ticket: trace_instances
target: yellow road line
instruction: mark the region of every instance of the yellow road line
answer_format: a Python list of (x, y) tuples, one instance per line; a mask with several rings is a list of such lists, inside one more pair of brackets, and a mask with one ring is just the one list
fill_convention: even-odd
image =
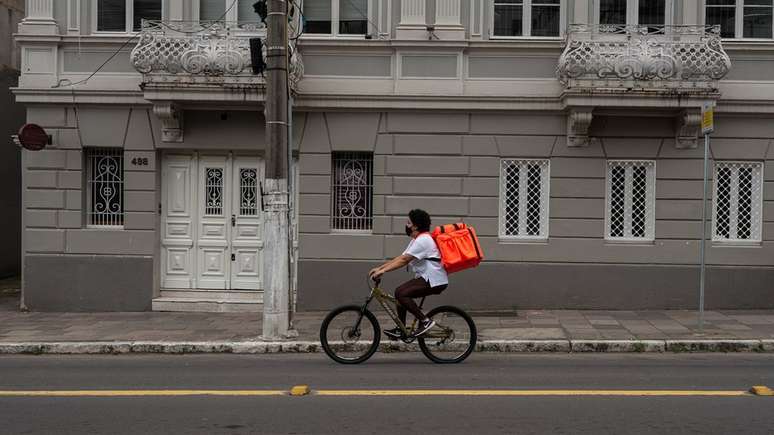
[(216, 396), (271, 396), (286, 395), (288, 391), (276, 390), (18, 390), (14, 391), (6, 390), (0, 390), (0, 397), (17, 397), (21, 396), (28, 397), (128, 397), (151, 396), (197, 396), (201, 395)]
[(718, 391), (704, 390), (315, 390), (315, 394), (321, 396), (636, 396), (746, 396), (750, 394), (746, 391), (736, 391), (722, 390)]
[[(461, 390), (457, 389), (441, 390), (406, 390), (310, 390), (306, 389), (301, 395), (311, 394), (321, 396), (514, 396), (616, 396), (639, 397), (684, 397), (695, 396), (726, 397), (753, 396), (748, 391), (726, 390)], [(0, 397), (155, 397), (196, 396), (277, 396), (294, 395), (285, 390), (0, 390)]]

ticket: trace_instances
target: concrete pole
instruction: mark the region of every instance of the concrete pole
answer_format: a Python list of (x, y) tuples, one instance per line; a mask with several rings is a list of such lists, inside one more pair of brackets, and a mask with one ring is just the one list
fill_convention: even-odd
[(283, 339), (287, 336), (289, 324), (289, 299), (288, 200), (288, 81), (287, 0), (268, 0), (267, 5), (268, 14), (267, 21), (266, 97), (265, 108), (266, 130), (266, 148), (264, 194), (264, 221), (263, 284), (264, 290), (263, 307), (263, 338), (267, 340)]

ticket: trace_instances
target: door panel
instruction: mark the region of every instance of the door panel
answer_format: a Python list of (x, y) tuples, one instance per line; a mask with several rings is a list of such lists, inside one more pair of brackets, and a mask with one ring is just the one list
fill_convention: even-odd
[(259, 181), (263, 180), (263, 161), (257, 157), (214, 155), (199, 155), (194, 153), (189, 155), (173, 154), (164, 156), (162, 179), (162, 288), (182, 288), (260, 290), (262, 286), (262, 219)]
[(192, 258), (194, 242), (193, 235), (193, 222), (195, 218), (195, 210), (193, 198), (193, 175), (194, 161), (190, 155), (170, 155), (165, 158), (162, 170), (162, 237), (162, 253), (161, 257), (162, 267), (162, 287), (169, 288), (190, 288), (195, 286), (194, 271)]
[(228, 212), (230, 208), (230, 193), (228, 163), (228, 156), (202, 156), (199, 158), (198, 187), (199, 220), (197, 244), (198, 272), (197, 277), (198, 287), (204, 289), (228, 289), (230, 268), (229, 236), (230, 226)]
[(262, 178), (262, 163), (257, 157), (246, 157), (238, 156), (233, 159), (232, 219), (231, 240), (232, 251), (231, 288), (250, 290), (261, 288), (261, 259), (262, 245), (261, 238), (262, 234), (259, 183)]

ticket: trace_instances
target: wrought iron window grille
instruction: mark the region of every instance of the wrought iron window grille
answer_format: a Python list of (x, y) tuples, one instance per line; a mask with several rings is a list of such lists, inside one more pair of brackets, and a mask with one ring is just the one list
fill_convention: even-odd
[(714, 168), (713, 189), (712, 240), (716, 242), (760, 242), (762, 238), (763, 164), (759, 162), (717, 161)]
[(333, 152), (332, 157), (332, 197), (331, 228), (335, 230), (360, 231), (371, 231), (373, 222), (373, 154), (360, 152)]
[(124, 222), (124, 193), (123, 189), (124, 179), (123, 150), (119, 148), (87, 148), (86, 153), (87, 203), (87, 225), (101, 227), (121, 227)]
[(540, 240), (549, 238), (549, 196), (550, 176), (549, 172), (550, 164), (548, 159), (530, 159), (512, 160), (501, 160), (500, 193), (500, 224), (499, 237), (506, 239)]
[(606, 198), (605, 217), (606, 239), (616, 241), (653, 241), (655, 237), (655, 161), (619, 160), (609, 160), (607, 167)]

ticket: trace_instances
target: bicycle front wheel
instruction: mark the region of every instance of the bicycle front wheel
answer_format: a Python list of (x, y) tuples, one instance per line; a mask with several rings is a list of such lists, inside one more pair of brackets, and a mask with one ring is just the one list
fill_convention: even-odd
[(380, 342), (380, 326), (375, 316), (368, 310), (363, 311), (362, 307), (354, 305), (350, 305), (337, 308), (330, 312), (323, 321), (320, 331), (320, 338), (323, 349), (328, 356), (335, 361), (344, 364), (355, 364), (363, 362), (372, 356), (376, 351)]
[(425, 334), (418, 338), (418, 343), (425, 356), (435, 363), (458, 363), (466, 359), (474, 349), (477, 339), (477, 332), (475, 324), (470, 316), (459, 308), (451, 306), (441, 306), (430, 311), (427, 316), (436, 322), (436, 326)]

